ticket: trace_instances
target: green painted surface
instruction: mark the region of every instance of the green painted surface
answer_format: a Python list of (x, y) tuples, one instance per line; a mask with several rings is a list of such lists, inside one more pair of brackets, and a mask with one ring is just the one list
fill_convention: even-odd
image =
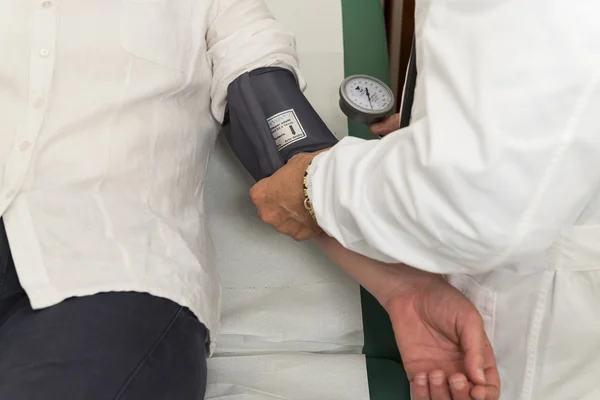
[[(360, 74), (366, 74), (374, 76), (389, 84), (390, 77), (384, 15), (379, 0), (342, 0), (344, 47), (344, 54), (345, 76)], [(369, 139), (374, 138), (367, 126), (362, 125), (349, 121), (349, 131), (351, 135)]]
[[(361, 288), (361, 298), (365, 339), (364, 353), (367, 357), (367, 367), (369, 383), (370, 400), (409, 400), (410, 396), (408, 383), (395, 342), (390, 321), (385, 311), (369, 293)], [(343, 17), (344, 53), (345, 77), (356, 74), (366, 74), (374, 76), (389, 84), (390, 80), (384, 16), (379, 0), (341, 0)], [(348, 121), (349, 135), (369, 139), (374, 139), (368, 127)]]

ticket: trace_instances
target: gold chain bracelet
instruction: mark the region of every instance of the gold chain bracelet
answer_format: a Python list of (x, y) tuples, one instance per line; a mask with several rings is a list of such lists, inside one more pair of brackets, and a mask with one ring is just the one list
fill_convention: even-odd
[(309, 212), (314, 221), (316, 222), (316, 216), (311, 202), (308, 193), (307, 183), (308, 169), (309, 169), (311, 164), (310, 163), (305, 171), (303, 180), (304, 200), (304, 205), (305, 209)]

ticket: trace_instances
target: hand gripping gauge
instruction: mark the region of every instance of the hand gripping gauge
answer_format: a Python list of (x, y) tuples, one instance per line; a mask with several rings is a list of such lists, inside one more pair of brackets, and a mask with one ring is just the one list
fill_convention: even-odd
[(383, 120), (393, 111), (395, 103), (393, 92), (385, 83), (378, 79), (367, 75), (354, 75), (345, 79), (340, 86), (339, 93), (340, 97), (339, 104), (341, 109), (347, 117), (358, 123), (370, 125)]

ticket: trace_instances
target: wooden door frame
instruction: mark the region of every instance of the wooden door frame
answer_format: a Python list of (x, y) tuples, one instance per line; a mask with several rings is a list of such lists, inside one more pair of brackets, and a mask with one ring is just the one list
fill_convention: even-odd
[(404, 84), (406, 71), (409, 59), (414, 30), (414, 14), (415, 0), (385, 0), (383, 4), (386, 18), (386, 24), (388, 44), (388, 50), (390, 61), (390, 67), (391, 87), (396, 98), (396, 110), (399, 110), (400, 103), (399, 99), (401, 95)]

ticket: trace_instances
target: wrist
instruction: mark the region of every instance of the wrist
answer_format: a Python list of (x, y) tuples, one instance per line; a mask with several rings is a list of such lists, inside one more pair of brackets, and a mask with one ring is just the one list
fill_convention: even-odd
[(311, 168), (314, 168), (314, 159), (320, 154), (329, 150), (329, 148), (310, 153), (299, 154), (293, 158), (297, 157), (303, 171), (302, 182), (303, 206), (306, 213), (314, 223), (318, 225), (317, 221), (317, 217), (315, 212), (313, 199), (311, 197)]
[(304, 172), (303, 181), (304, 209), (309, 213), (311, 218), (317, 223), (317, 220), (311, 200), (309, 195), (307, 183), (308, 183), (308, 176), (310, 165), (311, 167), (312, 160), (310, 160), (307, 165)]
[(385, 310), (389, 313), (396, 312), (405, 307), (410, 307), (432, 288), (444, 282), (443, 276), (423, 271), (406, 265), (390, 264), (385, 267), (386, 271), (390, 274), (389, 278), (391, 283), (387, 285), (374, 295)]

